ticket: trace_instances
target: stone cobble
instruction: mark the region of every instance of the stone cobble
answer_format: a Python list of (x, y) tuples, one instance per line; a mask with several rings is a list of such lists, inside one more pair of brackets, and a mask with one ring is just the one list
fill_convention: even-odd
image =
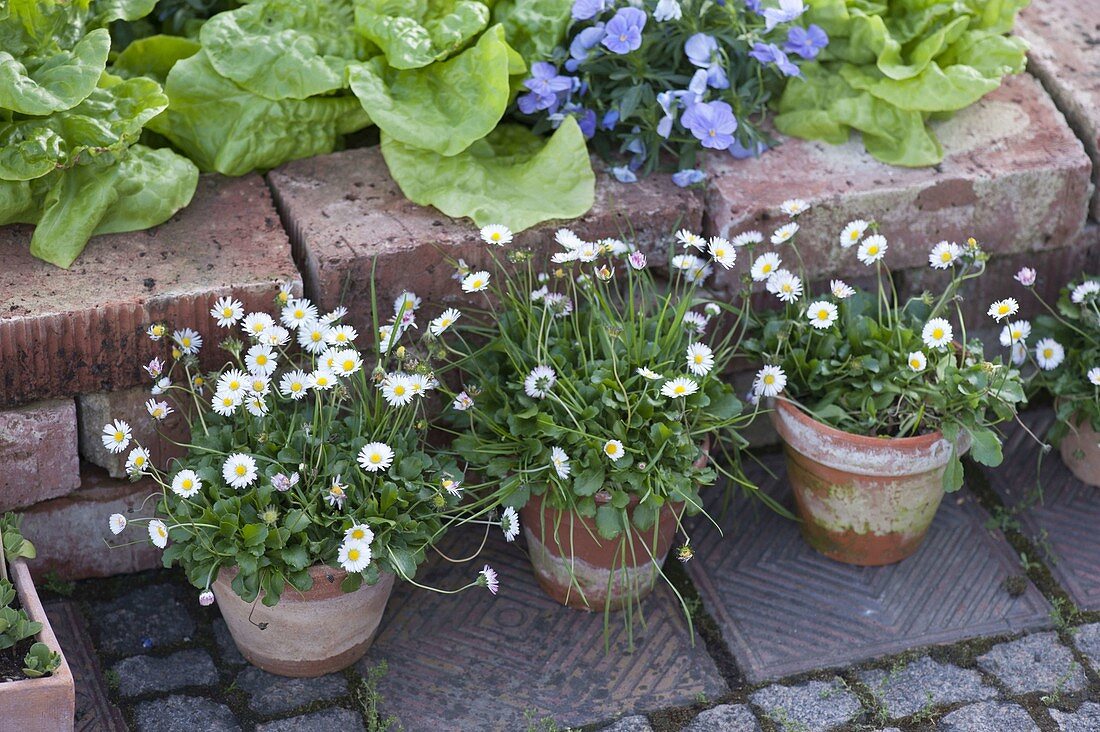
[(830, 682), (816, 680), (793, 686), (775, 684), (756, 691), (750, 697), (753, 704), (778, 725), (783, 732), (826, 732), (850, 721), (861, 713), (862, 707), (857, 697), (847, 689), (839, 678), (835, 678)]
[(871, 669), (860, 673), (859, 678), (868, 688), (889, 718), (896, 719), (910, 716), (922, 710), (951, 703), (981, 701), (996, 698), (997, 694), (995, 689), (983, 683), (978, 671), (959, 668), (948, 664), (941, 664), (925, 656), (896, 670)]
[(633, 715), (622, 718), (599, 732), (652, 732), (653, 729), (646, 717), (642, 715)]
[(1058, 726), (1060, 732), (1095, 732), (1100, 729), (1100, 704), (1093, 702), (1084, 702), (1076, 711), (1068, 712), (1056, 709), (1049, 710), (1050, 715)]
[(158, 647), (188, 641), (195, 635), (195, 622), (187, 612), (183, 593), (176, 585), (151, 585), (133, 590), (112, 600), (97, 603), (88, 618), (98, 637), (98, 648), (101, 653), (125, 655), (137, 654)]
[(123, 697), (135, 697), (153, 693), (171, 692), (190, 687), (212, 686), (218, 683), (219, 677), (213, 661), (206, 651), (192, 649), (177, 652), (166, 657), (136, 656), (123, 659), (114, 665), (113, 670), (117, 677), (119, 694)]
[(211, 625), (218, 651), (219, 661), (224, 664), (232, 666), (245, 665), (247, 662), (241, 654), (234, 641), (224, 620), (217, 618)]
[(1053, 631), (1035, 634), (997, 645), (976, 660), (980, 668), (993, 675), (1013, 694), (1023, 694), (1033, 692), (1078, 691), (1087, 684), (1084, 672), (1068, 648), (1061, 644)]
[(232, 712), (227, 706), (202, 697), (174, 695), (166, 698), (148, 701), (138, 704), (135, 710), (136, 732), (227, 732), (239, 732), (243, 729)]
[(681, 732), (760, 732), (761, 728), (759, 723), (748, 706), (744, 705), (724, 704), (702, 712), (684, 728)]
[(334, 707), (298, 716), (257, 725), (255, 732), (333, 732), (337, 730), (341, 732), (366, 732), (361, 716), (355, 712), (346, 708)]
[(941, 732), (1039, 732), (1039, 728), (1024, 708), (1014, 703), (1008, 703), (988, 701), (960, 708), (946, 715), (940, 720), (937, 730)]
[(1073, 635), (1073, 642), (1076, 647), (1087, 659), (1094, 671), (1100, 673), (1100, 623), (1096, 623), (1078, 627)]
[(313, 678), (293, 678), (281, 677), (250, 666), (239, 673), (236, 679), (236, 686), (249, 695), (248, 705), (251, 710), (262, 715), (275, 715), (285, 713), (318, 701), (330, 701), (348, 696), (347, 680), (343, 676), (334, 674)]

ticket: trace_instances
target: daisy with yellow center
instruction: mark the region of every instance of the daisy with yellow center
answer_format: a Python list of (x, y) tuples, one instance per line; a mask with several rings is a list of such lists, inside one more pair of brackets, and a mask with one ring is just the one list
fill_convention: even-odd
[(622, 442), (618, 440), (613, 439), (607, 441), (603, 447), (603, 450), (606, 456), (614, 462), (622, 458), (625, 453)]
[(393, 450), (387, 444), (380, 442), (372, 442), (364, 446), (358, 454), (357, 459), (358, 464), (367, 472), (373, 473), (388, 469), (393, 462), (394, 454)]

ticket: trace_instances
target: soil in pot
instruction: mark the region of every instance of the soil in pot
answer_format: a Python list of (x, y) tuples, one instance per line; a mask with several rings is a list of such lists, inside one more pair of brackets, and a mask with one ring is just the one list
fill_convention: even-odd
[(339, 671), (355, 663), (366, 653), (373, 641), (393, 587), (394, 575), (384, 572), (375, 586), (364, 585), (354, 592), (344, 593), (340, 586), (347, 574), (344, 570), (321, 566), (309, 568), (314, 584), (308, 592), (300, 593), (289, 587), (284, 591), (278, 604), (272, 607), (264, 606), (259, 598), (253, 603), (244, 602), (230, 587), (237, 568), (223, 568), (212, 586), (217, 602), (235, 643), (242, 654), (249, 662), (270, 673), (294, 677), (313, 677)]
[[(24, 662), (25, 657), (32, 645), (36, 642), (36, 638), (32, 636), (17, 643), (11, 648), (0, 650), (0, 683), (24, 680), (28, 678), (23, 672)], [(18, 609), (19, 605), (17, 600), (11, 607)], [(0, 686), (0, 695), (4, 692)]]

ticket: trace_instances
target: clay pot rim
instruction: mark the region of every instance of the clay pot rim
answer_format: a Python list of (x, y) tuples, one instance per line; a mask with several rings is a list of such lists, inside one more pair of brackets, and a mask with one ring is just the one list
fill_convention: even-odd
[(905, 450), (920, 451), (928, 449), (944, 438), (940, 430), (925, 434), (907, 437), (870, 436), (847, 432), (831, 426), (812, 417), (790, 400), (781, 396), (773, 397), (775, 408), (802, 423), (837, 440), (842, 440), (862, 449), (870, 449), (881, 448), (888, 445), (892, 448)]

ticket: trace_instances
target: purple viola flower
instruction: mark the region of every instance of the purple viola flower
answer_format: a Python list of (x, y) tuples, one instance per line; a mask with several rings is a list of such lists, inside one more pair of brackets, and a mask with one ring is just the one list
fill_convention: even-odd
[(553, 64), (545, 62), (537, 62), (531, 65), (531, 76), (523, 83), (531, 92), (539, 96), (555, 96), (559, 93), (573, 91), (576, 78), (559, 74), (557, 69)]
[(644, 156), (646, 152), (646, 147), (640, 135), (640, 128), (636, 126), (632, 128), (631, 132), (632, 136), (624, 148), (624, 151), (632, 153), (636, 155)]
[(760, 0), (744, 0), (746, 8), (751, 11), (755, 13), (760, 14)]
[(763, 13), (765, 20), (765, 31), (771, 31), (777, 24), (793, 21), (802, 15), (806, 9), (803, 0), (779, 0), (779, 8), (768, 8), (764, 9)]
[(729, 88), (729, 82), (725, 72), (721, 65), (717, 62), (710, 65), (707, 69), (707, 83), (711, 88), (718, 89), (725, 89)]
[(798, 67), (790, 61), (786, 54), (774, 44), (768, 44), (757, 42), (749, 53), (749, 56), (765, 64), (770, 63), (775, 64), (782, 73), (787, 76), (802, 76)]
[(619, 166), (611, 168), (610, 172), (620, 183), (634, 183), (638, 180), (636, 175), (628, 166)]
[(662, 138), (666, 139), (670, 136), (675, 119), (675, 113), (676, 93), (672, 91), (665, 91), (658, 94), (656, 98), (664, 114), (657, 127), (657, 132)]
[(597, 121), (596, 113), (590, 109), (581, 109), (574, 113), (577, 119), (578, 125), (583, 134), (586, 139), (591, 139), (594, 135), (596, 131)]
[(716, 38), (703, 33), (696, 33), (687, 39), (684, 45), (684, 52), (690, 62), (696, 67), (705, 68), (709, 66), (718, 50)]
[(647, 19), (646, 12), (637, 8), (625, 7), (619, 9), (611, 20), (607, 23), (604, 36), (601, 42), (607, 49), (617, 54), (624, 54), (638, 49), (641, 44), (641, 35)]
[[(605, 27), (603, 23), (599, 23), (582, 30), (574, 37), (570, 44), (569, 50), (571, 58), (570, 60), (578, 63), (587, 59), (590, 50), (598, 45), (604, 36), (605, 32)], [(565, 66), (569, 69), (569, 61)]]
[(811, 24), (807, 29), (799, 26), (791, 26), (788, 31), (788, 35), (784, 50), (788, 53), (793, 53), (805, 59), (813, 59), (828, 43), (828, 37), (824, 30), (815, 24)]
[(620, 118), (620, 112), (616, 109), (611, 109), (605, 113), (600, 122), (601, 129), (608, 130), (614, 130)]
[(671, 176), (673, 182), (679, 187), (684, 188), (701, 182), (707, 177), (703, 171), (695, 169), (685, 169), (679, 171)]
[(728, 149), (729, 153), (736, 159), (744, 159), (761, 156), (769, 147), (763, 142), (758, 142), (750, 148), (744, 146), (735, 138)]
[(703, 147), (721, 150), (727, 149), (734, 140), (733, 133), (737, 130), (738, 123), (729, 104), (722, 101), (696, 103), (689, 107), (681, 117), (681, 122), (701, 143)]
[(575, 0), (573, 5), (571, 14), (574, 21), (581, 21), (590, 19), (603, 12), (607, 6), (607, 0)]

